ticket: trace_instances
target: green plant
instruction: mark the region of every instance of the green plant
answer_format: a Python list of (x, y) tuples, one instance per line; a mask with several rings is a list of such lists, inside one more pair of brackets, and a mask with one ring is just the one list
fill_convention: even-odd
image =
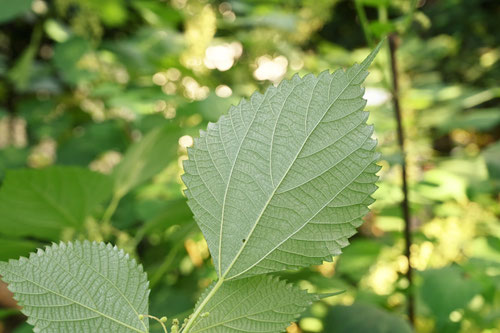
[[(375, 151), (376, 141), (371, 138), (373, 127), (366, 124), (368, 113), (363, 111), (365, 104), (361, 85), (368, 74), (367, 69), (380, 48), (380, 44), (364, 61), (344, 71), (326, 72), (301, 78), (297, 75), (275, 87), (268, 88), (264, 94), (255, 93), (249, 100), (244, 100), (216, 123), (211, 123), (189, 151), (183, 178), (189, 205), (206, 239), (219, 277), (200, 298), (192, 314), (180, 325), (177, 319), (173, 321), (171, 332), (280, 332), (313, 301), (327, 295), (311, 294), (268, 274), (287, 269), (295, 269), (331, 260), (332, 255), (337, 255), (356, 231), (373, 200), (370, 196), (375, 190), (378, 155)], [(51, 246), (28, 257), (0, 263), (0, 271), (37, 332), (149, 332), (149, 318), (157, 320), (167, 332), (165, 320), (148, 314), (148, 281), (142, 269), (122, 251), (110, 245), (78, 241)], [(106, 225), (119, 200), (134, 183), (144, 181), (155, 167), (141, 163), (141, 149), (135, 149), (124, 160), (115, 175), (115, 182), (125, 179), (130, 180), (114, 186), (116, 194), (101, 223)], [(139, 161), (141, 174), (128, 172), (126, 167), (134, 163), (134, 157)], [(151, 136), (144, 149), (158, 150)], [(72, 212), (67, 213), (58, 211), (53, 214), (72, 216)]]

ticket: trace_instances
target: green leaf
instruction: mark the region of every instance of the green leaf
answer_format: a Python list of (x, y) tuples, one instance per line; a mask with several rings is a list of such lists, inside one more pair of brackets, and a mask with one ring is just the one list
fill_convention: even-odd
[(18, 0), (14, 1), (10, 0), (0, 0), (0, 23), (6, 22), (23, 14), (29, 10), (30, 10), (33, 0)]
[(92, 48), (89, 41), (79, 37), (73, 37), (62, 43), (57, 43), (54, 49), (54, 55), (52, 59), (53, 63), (64, 81), (72, 85), (75, 85), (85, 83), (96, 77), (96, 73), (90, 71), (82, 66), (81, 60), (84, 56), (92, 51)]
[[(143, 203), (143, 206), (138, 205), (141, 219), (145, 221), (141, 228), (142, 232), (146, 234), (160, 233), (173, 225), (181, 225), (189, 223), (192, 219), (192, 214), (188, 206), (187, 206), (185, 198), (175, 199), (167, 201), (162, 200), (162, 205), (158, 212), (155, 212), (154, 206)], [(155, 213), (151, 217), (148, 217), (151, 213)]]
[(356, 240), (345, 249), (343, 254), (339, 258), (336, 265), (336, 274), (344, 274), (349, 277), (351, 281), (360, 281), (369, 270), (371, 266), (375, 264), (382, 249), (382, 244), (378, 242), (368, 239), (361, 238)]
[[(226, 282), (213, 295), (203, 308), (202, 312), (188, 332), (193, 333), (201, 332), (212, 333), (264, 332), (282, 332), (296, 319), (298, 315), (308, 307), (313, 301), (319, 299), (316, 295), (308, 293), (275, 277), (267, 276), (258, 276), (249, 278)], [(201, 297), (195, 309), (197, 309), (205, 298), (217, 285), (213, 284)]]
[(7, 260), (13, 258), (17, 258), (28, 254), (35, 249), (41, 245), (40, 243), (29, 240), (21, 239), (17, 239), (12, 237), (4, 236), (0, 236), (0, 260)]
[(123, 125), (113, 120), (94, 123), (90, 123), (82, 127), (82, 133), (74, 136), (58, 146), (57, 155), (57, 161), (59, 164), (76, 165), (88, 165), (94, 160), (98, 158), (100, 154), (110, 150), (119, 151), (124, 151), (129, 143), (127, 136), (123, 130)]
[(152, 130), (143, 138), (129, 149), (126, 153), (120, 164), (116, 167), (114, 172), (115, 182), (115, 192), (122, 196), (135, 187), (148, 180), (161, 171), (171, 162), (176, 158), (178, 145), (179, 133), (174, 126), (167, 124), (168, 125), (158, 127)]
[(36, 27), (33, 32), (29, 46), (25, 49), (21, 55), (16, 61), (15, 65), (11, 69), (8, 74), (8, 76), (13, 82), (18, 90), (22, 91), (26, 89), (28, 86), (32, 73), (33, 62), (37, 53), (42, 36), (42, 31), (40, 27)]
[(104, 243), (92, 243), (87, 242), (63, 243), (53, 245), (30, 255), (29, 259), (23, 258), (0, 263), (0, 273), (22, 308), (22, 312), (28, 316), (28, 322), (34, 326), (36, 332), (44, 333), (91, 332), (148, 332), (148, 322), (139, 320), (139, 314), (148, 315), (148, 297), (149, 293), (147, 277), (142, 268), (124, 252)]
[(500, 159), (497, 157), (500, 156), (500, 142), (496, 142), (488, 146), (482, 153), (481, 153), (485, 160), (487, 167), (489, 176), (491, 179), (498, 180), (500, 179)]
[(63, 228), (80, 228), (87, 217), (91, 214), (98, 204), (110, 196), (112, 183), (109, 177), (86, 169), (75, 167), (64, 167), (58, 166), (39, 170), (22, 169), (8, 171), (3, 185), (0, 189), (0, 234), (4, 234), (10, 237), (31, 235), (39, 238), (53, 240), (58, 239)]
[(308, 75), (302, 78), (296, 75), (289, 81), (284, 81), (277, 87), (271, 87), (263, 94), (256, 93), (248, 100), (244, 100), (216, 123), (210, 123), (207, 130), (195, 142), (194, 148), (189, 149), (189, 160), (185, 162), (183, 179), (187, 187), (188, 202), (206, 239), (219, 276), (226, 279), (239, 278), (276, 271), (318, 264), (340, 253), (340, 249), (348, 244), (348, 238), (354, 234), (373, 200), (370, 196), (375, 190), (378, 154), (374, 150), (377, 142), (371, 138), (373, 127), (366, 124), (368, 113), (363, 111), (365, 104), (361, 84), (368, 74), (366, 70), (378, 51), (380, 44), (360, 65), (356, 64), (346, 71), (338, 70), (332, 74), (327, 71), (318, 76)]
[(355, 303), (353, 306), (335, 306), (331, 308), (325, 320), (325, 325), (324, 332), (347, 333), (363, 333), (367, 332), (374, 333), (411, 333), (412, 331), (408, 323), (401, 318), (393, 314), (368, 304)]
[(420, 286), (419, 291), (422, 301), (429, 309), (432, 316), (436, 318), (439, 326), (454, 325), (449, 320), (449, 314), (455, 310), (464, 309), (476, 294), (480, 292), (480, 287), (477, 282), (472, 279), (458, 266), (450, 266), (437, 269), (432, 269), (421, 272), (423, 279), (422, 285)]

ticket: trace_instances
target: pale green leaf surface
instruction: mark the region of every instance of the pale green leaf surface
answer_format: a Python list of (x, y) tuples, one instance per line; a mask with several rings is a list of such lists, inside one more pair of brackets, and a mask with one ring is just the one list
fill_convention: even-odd
[(148, 299), (149, 293), (147, 277), (142, 268), (124, 252), (104, 243), (92, 243), (87, 242), (63, 243), (53, 245), (30, 255), (29, 259), (23, 258), (0, 263), (0, 273), (22, 308), (22, 312), (28, 316), (28, 322), (35, 327), (35, 332), (48, 333), (62, 333), (115, 332), (119, 333), (134, 332), (148, 332), (148, 322), (139, 320), (139, 314), (148, 314)]
[[(318, 297), (274, 277), (268, 276), (257, 276), (248, 278), (225, 282), (220, 287), (202, 310), (203, 315), (199, 316), (189, 331), (191, 333), (201, 332), (210, 333), (270, 332), (283, 332), (297, 317), (303, 311)], [(200, 298), (196, 308), (213, 288), (213, 284)]]
[(9, 237), (30, 235), (45, 239), (54, 240), (58, 239), (62, 230), (69, 227), (78, 229), (84, 224), (85, 218), (91, 214), (98, 204), (110, 197), (112, 186), (111, 177), (82, 168), (55, 166), (49, 168), (38, 170), (21, 169), (8, 171), (4, 182), (0, 190), (0, 233), (8, 235)]
[(378, 51), (380, 45), (360, 64), (356, 64), (346, 71), (324, 72), (318, 76), (308, 75), (302, 78), (296, 75), (290, 80), (285, 80), (277, 87), (271, 87), (263, 94), (256, 93), (248, 100), (244, 100), (216, 123), (211, 123), (189, 151), (189, 160), (185, 162), (183, 179), (187, 187), (186, 194), (195, 218), (207, 240), (219, 276), (229, 279), (318, 264), (340, 253), (340, 249), (348, 244), (347, 239), (355, 233), (373, 200), (370, 196), (375, 190), (376, 172), (380, 169), (374, 162), (379, 158), (375, 151), (376, 141), (371, 138), (373, 127), (366, 124), (368, 113), (363, 111), (366, 102), (363, 98), (364, 89), (360, 86), (368, 74), (366, 70)]
[(130, 190), (146, 181), (164, 169), (171, 161), (175, 159), (178, 146), (179, 133), (173, 125), (164, 125), (156, 128), (147, 133), (142, 139), (129, 148), (119, 165), (114, 169), (115, 185), (115, 191), (121, 196), (125, 195)]

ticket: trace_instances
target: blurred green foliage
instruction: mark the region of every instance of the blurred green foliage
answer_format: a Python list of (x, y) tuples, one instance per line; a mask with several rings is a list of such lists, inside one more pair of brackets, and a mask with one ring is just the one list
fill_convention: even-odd
[[(392, 32), (399, 34), (398, 63), (406, 141), (413, 231), (412, 265), (417, 271), (415, 290), (417, 310), (416, 332), (500, 333), (500, 143), (500, 35), (497, 31), (500, 3), (494, 0), (442, 1), (370, 0), (289, 0), (285, 1), (121, 0), (0, 0), (0, 237), (0, 261), (24, 255), (50, 241), (82, 239), (112, 241), (142, 261), (151, 281), (151, 314), (185, 317), (203, 288), (215, 277), (205, 242), (192, 219), (182, 194), (182, 161), (195, 136), (241, 98), (290, 76), (351, 65), (368, 54), (368, 43)], [(390, 91), (387, 52), (380, 54), (368, 80), (366, 96), (382, 154), (380, 181), (373, 210), (350, 246), (334, 263), (281, 275), (315, 292), (346, 290), (344, 294), (317, 302), (288, 332), (365, 332), (368, 319), (377, 321), (368, 327), (384, 332), (403, 332), (408, 285), (402, 231), (400, 175), (402, 158), (397, 143)], [(0, 291), (0, 332), (30, 332), (6, 295)]]

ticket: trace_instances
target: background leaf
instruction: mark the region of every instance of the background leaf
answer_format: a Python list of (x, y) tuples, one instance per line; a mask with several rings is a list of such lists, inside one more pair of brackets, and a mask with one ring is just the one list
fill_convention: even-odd
[[(263, 332), (282, 332), (303, 311), (315, 300), (317, 300), (317, 296), (300, 289), (275, 277), (267, 276), (259, 276), (233, 281), (225, 282), (205, 306), (202, 311), (202, 315), (195, 322), (189, 331), (191, 333), (203, 332), (212, 333)], [(211, 285), (200, 298), (196, 308), (211, 290), (215, 286)]]
[(114, 188), (115, 193), (125, 194), (134, 187), (148, 180), (166, 167), (176, 156), (178, 145), (179, 131), (173, 126), (169, 124), (151, 130), (144, 138), (129, 148), (119, 165), (114, 170), (115, 183)]
[(0, 0), (0, 23), (6, 22), (26, 12), (30, 9), (33, 0), (18, 0), (14, 1), (6, 0)]
[(35, 250), (36, 248), (40, 246), (40, 243), (29, 240), (23, 239), (18, 239), (10, 237), (4, 236), (0, 236), (0, 260), (7, 260), (11, 258), (17, 258), (20, 256), (24, 256)]
[(146, 275), (140, 266), (126, 254), (115, 247), (102, 243), (76, 242), (55, 244), (30, 255), (29, 259), (23, 258), (0, 263), (0, 273), (22, 307), (22, 312), (28, 316), (28, 322), (35, 327), (35, 331), (43, 333), (90, 332), (148, 332), (148, 320), (140, 321), (138, 318), (139, 314), (148, 315), (148, 284)]
[(19, 236), (30, 235), (49, 240), (57, 240), (63, 228), (81, 228), (86, 218), (92, 213), (96, 206), (110, 196), (112, 182), (108, 176), (85, 169), (76, 167), (56, 166), (39, 170), (32, 170), (24, 169), (8, 171), (4, 184), (0, 189), (0, 234), (12, 236)]
[(451, 266), (438, 269), (432, 269), (422, 272), (423, 281), (419, 291), (422, 300), (436, 319), (437, 331), (458, 332), (460, 329), (456, 322), (450, 321), (450, 314), (456, 310), (465, 309), (467, 305), (480, 290), (479, 285), (473, 280), (471, 280), (461, 268), (456, 266)]
[(187, 187), (188, 202), (206, 239), (219, 275), (229, 279), (318, 264), (337, 254), (362, 223), (361, 219), (368, 211), (367, 206), (374, 201), (369, 197), (375, 190), (376, 173), (380, 168), (374, 163), (378, 157), (374, 150), (377, 141), (370, 139), (373, 129), (365, 123), (369, 113), (363, 112), (366, 101), (362, 98), (364, 90), (360, 86), (368, 74), (366, 70), (380, 48), (380, 44), (360, 65), (356, 64), (346, 71), (338, 70), (334, 73), (324, 72), (318, 76), (308, 75), (302, 78), (295, 76), (289, 81), (283, 81), (277, 88), (269, 87), (264, 94), (254, 93), (251, 98), (230, 109), (229, 114), (207, 128), (195, 142), (194, 148), (188, 150), (189, 158), (184, 165), (186, 172), (183, 179)]
[(331, 308), (326, 318), (324, 332), (347, 333), (363, 333), (367, 332), (374, 333), (411, 333), (412, 330), (406, 321), (395, 315), (371, 305), (358, 303), (348, 306), (335, 306)]

